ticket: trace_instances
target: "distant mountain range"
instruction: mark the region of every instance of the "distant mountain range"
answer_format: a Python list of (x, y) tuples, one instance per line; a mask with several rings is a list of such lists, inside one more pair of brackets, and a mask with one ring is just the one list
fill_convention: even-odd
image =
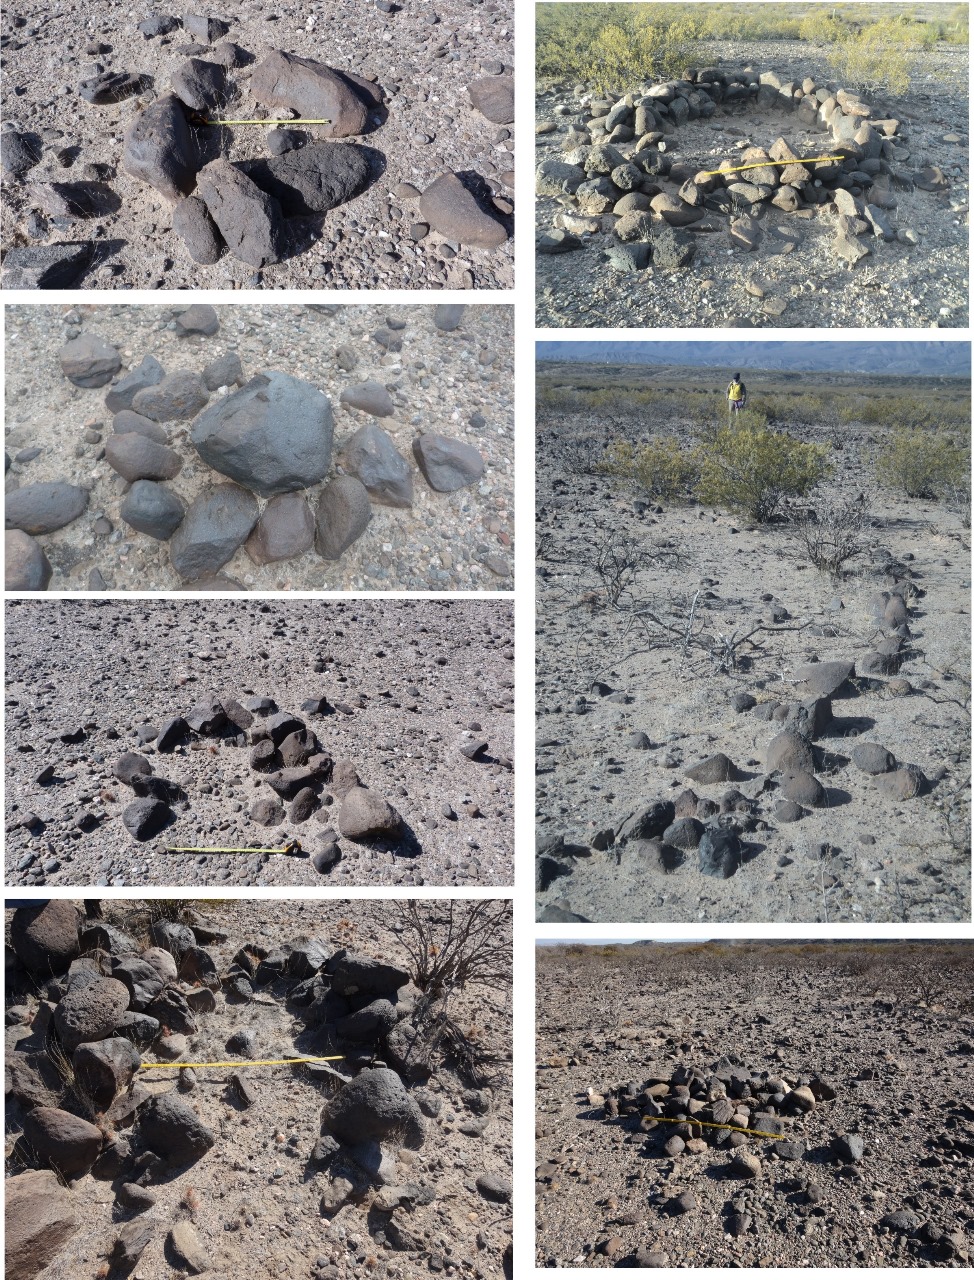
[(971, 377), (971, 346), (965, 341), (826, 341), (766, 342), (749, 340), (743, 342), (721, 341), (554, 341), (537, 343), (536, 354), (539, 361), (567, 361), (591, 364), (630, 364), (671, 365), (731, 369), (808, 371), (925, 377)]

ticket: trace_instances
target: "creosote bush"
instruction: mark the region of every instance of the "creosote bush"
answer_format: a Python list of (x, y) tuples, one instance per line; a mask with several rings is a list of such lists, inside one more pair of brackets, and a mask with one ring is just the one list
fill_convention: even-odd
[(827, 447), (802, 443), (787, 434), (749, 423), (741, 414), (737, 422), (717, 432), (712, 442), (699, 452), (700, 476), (697, 492), (700, 499), (707, 504), (724, 507), (758, 523), (767, 523), (777, 514), (786, 498), (804, 496), (831, 471)]
[(909, 497), (925, 499), (949, 497), (970, 488), (970, 453), (945, 432), (936, 430), (929, 431), (900, 428), (895, 430), (877, 458), (876, 473), (880, 482), (888, 487), (901, 490)]
[(691, 493), (698, 475), (698, 464), (694, 454), (681, 448), (679, 442), (672, 438), (657, 438), (646, 444), (634, 445), (627, 440), (617, 439), (608, 446), (599, 468), (603, 473), (631, 481), (649, 496), (665, 502), (686, 501)]
[(810, 562), (821, 572), (836, 580), (841, 574), (843, 565), (864, 549), (869, 522), (869, 502), (861, 493), (857, 498), (846, 501), (833, 501), (817, 497), (814, 508), (789, 513), (792, 527)]

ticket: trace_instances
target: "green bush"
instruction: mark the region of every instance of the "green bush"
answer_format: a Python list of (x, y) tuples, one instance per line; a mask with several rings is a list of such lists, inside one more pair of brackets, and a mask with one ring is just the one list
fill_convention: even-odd
[(602, 472), (635, 484), (648, 495), (660, 501), (674, 502), (687, 500), (697, 479), (698, 469), (694, 455), (683, 450), (677, 441), (671, 438), (662, 438), (637, 446), (626, 440), (618, 439), (609, 444), (599, 468)]
[(900, 489), (909, 497), (928, 499), (951, 497), (969, 485), (970, 453), (944, 431), (901, 428), (895, 430), (877, 458), (876, 473), (880, 482), (890, 488)]
[(828, 449), (824, 446), (805, 444), (788, 435), (748, 421), (740, 414), (737, 422), (717, 432), (712, 442), (698, 451), (699, 479), (697, 495), (706, 504), (725, 507), (758, 523), (766, 523), (775, 515), (786, 497), (803, 496), (829, 473)]
[(831, 45), (828, 57), (832, 69), (845, 87), (866, 90), (881, 90), (895, 94), (905, 93), (909, 88), (916, 64), (915, 43), (911, 41), (910, 29), (896, 22), (884, 21), (874, 23), (857, 32), (850, 32)]

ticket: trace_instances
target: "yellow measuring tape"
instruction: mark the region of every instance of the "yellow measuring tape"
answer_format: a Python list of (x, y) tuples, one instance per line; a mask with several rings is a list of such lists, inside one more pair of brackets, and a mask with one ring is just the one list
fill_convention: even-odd
[(702, 171), (704, 176), (719, 176), (723, 174), (742, 172), (754, 169), (770, 167), (784, 167), (792, 165), (805, 165), (821, 163), (839, 163), (845, 161), (845, 156), (831, 156), (803, 159), (796, 159), (774, 162), (770, 160), (727, 169), (722, 168), (714, 171)]
[(189, 847), (179, 847), (167, 846), (165, 851), (172, 852), (219, 853), (256, 853), (279, 854), (298, 854), (304, 852), (300, 843), (297, 839), (290, 841), (286, 846), (279, 848)]
[(140, 1063), (140, 1069), (174, 1069), (193, 1068), (197, 1069), (210, 1068), (261, 1066), (268, 1065), (292, 1065), (306, 1063), (328, 1062), (342, 1060), (345, 1055), (333, 1055), (326, 1057), (306, 1057), (277, 1060), (259, 1060), (220, 1062), (188, 1062)]
[(285, 119), (278, 120), (272, 119), (230, 120), (212, 120), (202, 117), (197, 117), (193, 122), (210, 126), (233, 125), (260, 125), (276, 127), (280, 125), (321, 125), (333, 123), (330, 119), (297, 119), (293, 120)]
[(647, 1117), (659, 1122), (666, 1123), (683, 1124), (729, 1130), (777, 1140), (784, 1140), (784, 1135), (775, 1134), (729, 1125), (712, 1122), (706, 1122), (694, 1119), (688, 1119), (684, 1120), (660, 1117)]

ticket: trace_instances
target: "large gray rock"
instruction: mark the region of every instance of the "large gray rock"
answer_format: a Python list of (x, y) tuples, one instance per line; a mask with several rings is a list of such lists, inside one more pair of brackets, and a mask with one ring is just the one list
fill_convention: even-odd
[(220, 259), (224, 246), (222, 239), (204, 201), (197, 196), (190, 195), (178, 203), (173, 210), (172, 223), (174, 232), (181, 237), (192, 260), (201, 265), (213, 265)]
[(196, 1114), (189, 1104), (172, 1091), (152, 1098), (140, 1109), (138, 1124), (139, 1136), (146, 1147), (172, 1165), (181, 1165), (200, 1159), (215, 1143), (215, 1136)]
[(146, 355), (141, 362), (113, 385), (106, 394), (104, 403), (107, 410), (114, 414), (131, 409), (134, 396), (146, 387), (157, 385), (165, 375), (163, 367), (153, 355)]
[(360, 480), (353, 476), (340, 476), (322, 488), (317, 507), (315, 526), (315, 548), (323, 559), (337, 560), (365, 531), (371, 519), (372, 510), (368, 492)]
[(479, 451), (465, 442), (440, 435), (430, 434), (414, 438), (412, 446), (414, 456), (429, 486), (438, 492), (450, 492), (478, 482), (484, 474), (484, 460)]
[(486, 76), (474, 81), (467, 87), (473, 106), (490, 121), (497, 124), (508, 124), (514, 122), (514, 85), (513, 76)]
[(76, 338), (70, 340), (61, 348), (60, 357), (61, 367), (65, 377), (75, 385), (84, 388), (98, 388), (108, 383), (121, 368), (121, 358), (116, 348), (94, 334), (83, 333)]
[(2, 268), (2, 286), (9, 290), (55, 289), (72, 287), (92, 262), (94, 245), (89, 241), (77, 242), (62, 242), (50, 245), (15, 246), (7, 251)]
[(166, 94), (145, 109), (126, 131), (123, 146), (122, 167), (130, 175), (151, 186), (174, 204), (193, 190), (200, 161), (198, 149), (187, 120), (184, 106), (174, 94)]
[(121, 505), (120, 512), (121, 518), (134, 529), (158, 540), (166, 540), (170, 538), (183, 520), (186, 508), (181, 499), (174, 493), (152, 480), (138, 480), (132, 486)]
[(342, 949), (328, 959), (325, 970), (331, 979), (331, 988), (339, 995), (362, 993), (374, 995), (387, 995), (400, 989), (410, 981), (410, 974), (406, 970), (368, 956)]
[(115, 414), (112, 424), (114, 434), (121, 435), (134, 432), (162, 445), (169, 445), (169, 434), (162, 425), (130, 409), (124, 409)]
[(457, 329), (462, 322), (466, 308), (464, 304), (437, 304), (434, 309), (433, 320), (435, 327), (439, 330), (445, 332), (451, 332)]
[(391, 437), (378, 425), (371, 423), (359, 428), (342, 449), (341, 460), (346, 471), (360, 480), (373, 500), (382, 504), (400, 508), (410, 507), (413, 499), (412, 475), (408, 463), (396, 449)]
[(82, 1043), (74, 1051), (72, 1059), (76, 1082), (102, 1112), (106, 1110), (122, 1090), (128, 1087), (141, 1062), (141, 1057), (127, 1038), (117, 1036), (91, 1043)]
[(377, 381), (368, 381), (345, 388), (341, 393), (340, 400), (342, 404), (369, 414), (375, 417), (384, 417), (393, 415), (394, 409), (392, 398), (385, 386)]
[(133, 801), (124, 808), (121, 815), (121, 822), (133, 839), (140, 841), (151, 839), (165, 828), (172, 816), (171, 811), (163, 801), (150, 796), (143, 796)]
[(197, 192), (230, 252), (241, 261), (258, 268), (281, 261), (286, 251), (286, 237), (281, 207), (278, 201), (264, 191), (240, 169), (220, 158), (210, 162), (198, 175)]
[(396, 1143), (417, 1150), (425, 1141), (425, 1127), (419, 1106), (405, 1089), (398, 1075), (388, 1067), (363, 1071), (332, 1098), (322, 1112), (322, 1129), (343, 1142), (353, 1145), (371, 1141), (380, 1143), (396, 1134)]
[(63, 1186), (54, 1172), (29, 1170), (7, 1179), (5, 1183), (5, 1275), (8, 1280), (33, 1280), (52, 1263), (79, 1227), (73, 1194)]
[(172, 74), (171, 81), (172, 90), (181, 101), (192, 110), (200, 112), (213, 111), (226, 96), (226, 70), (218, 63), (191, 57), (181, 63)]
[(315, 520), (307, 501), (298, 494), (291, 493), (275, 496), (267, 505), (245, 546), (248, 555), (258, 565), (285, 560), (298, 556), (311, 548), (315, 533)]
[(373, 84), (353, 74), (342, 72), (318, 62), (280, 51), (273, 51), (253, 68), (249, 85), (250, 91), (257, 101), (273, 108), (291, 108), (302, 118), (327, 119), (330, 124), (315, 126), (321, 136), (336, 138), (362, 134), (368, 131), (370, 111), (380, 105), (379, 92)]
[(32, 975), (43, 980), (66, 972), (71, 962), (79, 956), (79, 914), (74, 904), (63, 899), (54, 899), (38, 906), (20, 907), (13, 912), (10, 928), (10, 942), (17, 957)]
[(105, 458), (111, 467), (129, 483), (146, 480), (156, 481), (173, 479), (181, 470), (182, 460), (179, 454), (135, 431), (122, 434), (113, 434), (105, 445)]
[(190, 438), (202, 458), (213, 468), (264, 497), (307, 488), (324, 478), (330, 468), (333, 430), (332, 410), (328, 397), (306, 382), (285, 373), (270, 371), (258, 374), (240, 388), (217, 402), (194, 422)]
[(451, 172), (439, 176), (423, 191), (419, 206), (422, 217), (434, 230), (447, 239), (471, 247), (488, 250), (497, 248), (508, 239), (508, 231), (496, 214), (485, 208), (481, 200), (457, 174)]
[(257, 502), (251, 494), (233, 484), (222, 484), (200, 494), (190, 505), (170, 544), (170, 559), (174, 569), (184, 581), (193, 581), (215, 573), (232, 558), (238, 548), (244, 544), (257, 521), (259, 513)]
[(248, 161), (241, 164), (242, 170), (264, 191), (278, 201), (285, 216), (307, 216), (327, 212), (359, 195), (369, 184), (371, 169), (368, 151), (352, 144), (322, 142), (286, 152), (279, 156)]
[(54, 1015), (54, 1024), (63, 1047), (71, 1053), (81, 1043), (99, 1040), (111, 1035), (129, 1004), (129, 993), (124, 984), (113, 978), (97, 977), (84, 984), (73, 982), (56, 1007)]
[(338, 826), (341, 834), (347, 838), (357, 842), (368, 843), (378, 840), (395, 840), (401, 835), (403, 825), (401, 817), (395, 809), (379, 795), (362, 787), (354, 787), (343, 798)]
[(41, 545), (31, 536), (20, 530), (6, 530), (5, 535), (5, 589), (9, 591), (45, 591), (52, 577), (53, 569)]
[(62, 481), (32, 484), (12, 490), (5, 495), (5, 528), (10, 529), (19, 529), (31, 535), (39, 535), (52, 532), (69, 524), (80, 517), (87, 509), (89, 498), (88, 491)]
[(773, 738), (768, 747), (766, 767), (768, 773), (778, 771), (786, 775), (797, 772), (813, 773), (815, 765), (812, 743), (803, 735), (791, 730), (785, 730)]
[(855, 665), (853, 661), (833, 660), (824, 662), (808, 663), (797, 668), (794, 673), (795, 680), (803, 683), (811, 694), (818, 697), (830, 697), (837, 692), (854, 673)]
[(24, 1118), (23, 1137), (28, 1147), (45, 1163), (65, 1176), (77, 1175), (90, 1168), (99, 1155), (103, 1142), (102, 1133), (96, 1126), (73, 1114), (58, 1108), (41, 1106), (31, 1109)]
[(132, 401), (132, 410), (156, 422), (182, 421), (194, 417), (207, 404), (209, 397), (197, 373), (187, 370), (180, 370), (167, 375), (156, 384), (146, 387), (135, 394)]
[[(123, 983), (130, 993), (130, 1008), (136, 1011), (145, 1011), (161, 992), (165, 983), (157, 965), (151, 963), (145, 958), (126, 956), (114, 962), (112, 968), (112, 976)], [(175, 965), (173, 966), (172, 979), (176, 977)]]
[(39, 138), (35, 140), (32, 135), (9, 129), (0, 133), (0, 166), (9, 177), (20, 177), (39, 162), (43, 149)]

